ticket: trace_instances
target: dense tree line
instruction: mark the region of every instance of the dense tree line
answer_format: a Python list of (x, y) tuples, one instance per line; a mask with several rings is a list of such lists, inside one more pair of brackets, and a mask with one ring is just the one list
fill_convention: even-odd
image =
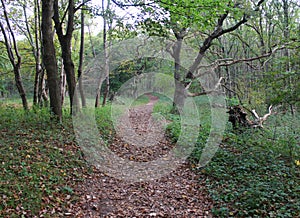
[[(13, 95), (12, 80), (23, 103), (24, 110), (29, 110), (28, 97), (33, 97), (33, 107), (47, 106), (49, 101), (52, 114), (61, 120), (62, 114), (62, 107), (66, 93), (69, 97), (71, 113), (75, 113), (80, 104), (85, 107), (86, 100), (81, 89), (81, 103), (75, 92), (76, 83), (82, 84), (82, 79), (89, 62), (99, 53), (103, 53), (105, 58), (104, 77), (99, 77), (97, 92), (94, 98), (96, 107), (100, 106), (100, 95), (104, 106), (110, 95), (120, 86), (120, 82), (150, 69), (156, 60), (133, 61), (113, 70), (109, 68), (110, 49), (113, 44), (129, 38), (145, 36), (158, 36), (173, 41), (169, 51), (175, 63), (165, 71), (174, 75), (176, 87), (174, 102), (180, 108), (186, 98), (207, 94), (208, 90), (203, 90), (197, 79), (202, 76), (199, 72), (206, 68), (213, 68), (222, 80), (222, 89), (226, 92), (229, 104), (248, 104), (263, 108), (271, 104), (280, 106), (285, 110), (295, 113), (299, 104), (300, 81), (299, 64), (300, 38), (299, 3), (293, 0), (221, 1), (199, 0), (195, 1), (181, 0), (172, 1), (168, 0), (139, 1), (103, 0), (100, 5), (94, 5), (89, 1), (66, 0), (60, 1), (56, 0), (44, 1), (35, 0), (9, 1), (1, 0), (1, 38), (0, 85), (1, 97)], [(186, 43), (198, 51), (188, 69), (181, 70), (182, 43)], [(91, 33), (93, 28), (99, 28), (92, 23), (101, 17), (101, 31), (96, 35)], [(118, 15), (120, 8), (130, 14), (125, 17)]]

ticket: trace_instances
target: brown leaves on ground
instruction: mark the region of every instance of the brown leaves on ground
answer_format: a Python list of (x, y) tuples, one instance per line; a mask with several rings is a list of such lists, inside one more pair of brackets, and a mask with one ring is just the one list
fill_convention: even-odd
[[(203, 184), (205, 178), (195, 174), (187, 164), (182, 164), (179, 168), (162, 178), (150, 181), (131, 183), (111, 177), (95, 168), (93, 172), (84, 182), (79, 184), (75, 190), (75, 194), (80, 196), (76, 205), (72, 205), (71, 212), (65, 215), (80, 217), (211, 217), (210, 211), (212, 206), (212, 202), (208, 197)], [(173, 146), (165, 136), (162, 137), (158, 132), (163, 132), (162, 122), (157, 122), (152, 119), (151, 115), (153, 106), (158, 99), (154, 96), (149, 96), (150, 101), (148, 104), (130, 109), (129, 119), (121, 118), (120, 127), (120, 133), (129, 137), (124, 141), (120, 136), (115, 138), (109, 148), (117, 155), (123, 158), (138, 162), (145, 162), (153, 160), (167, 153)], [(152, 145), (153, 142), (148, 139), (156, 135), (156, 144), (149, 146), (141, 146), (140, 142), (136, 139), (136, 135), (145, 136), (143, 141)], [(128, 124), (123, 124), (129, 120), (134, 132), (128, 132)]]
[(197, 177), (189, 168), (188, 165), (184, 165), (169, 175), (158, 180), (138, 183), (129, 183), (107, 176), (96, 169), (93, 175), (84, 182), (78, 186), (77, 194), (81, 196), (80, 201), (74, 207), (73, 216), (80, 217), (157, 217), (210, 217), (211, 202), (207, 197), (206, 192), (201, 184), (201, 178)]

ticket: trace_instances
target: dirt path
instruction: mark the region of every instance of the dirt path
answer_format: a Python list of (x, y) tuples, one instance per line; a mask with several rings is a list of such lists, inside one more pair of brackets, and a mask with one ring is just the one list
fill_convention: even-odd
[[(95, 169), (92, 175), (87, 178), (78, 188), (77, 193), (81, 196), (78, 203), (73, 208), (75, 217), (211, 217), (210, 213), (211, 203), (202, 185), (205, 180), (192, 172), (187, 163), (183, 165), (168, 175), (156, 180), (136, 183), (131, 183), (107, 176), (99, 170)], [(114, 139), (110, 149), (115, 152), (118, 156), (139, 162), (145, 162), (155, 159), (168, 152), (174, 146), (163, 135), (156, 134), (158, 130), (162, 132), (159, 127), (149, 128), (152, 123), (151, 116), (154, 105), (158, 99), (154, 96), (149, 95), (149, 103), (145, 105), (136, 107), (130, 109), (129, 119), (136, 134), (142, 135), (146, 133), (155, 135), (160, 139), (158, 144), (150, 147), (146, 146), (139, 146), (127, 143), (118, 137)]]

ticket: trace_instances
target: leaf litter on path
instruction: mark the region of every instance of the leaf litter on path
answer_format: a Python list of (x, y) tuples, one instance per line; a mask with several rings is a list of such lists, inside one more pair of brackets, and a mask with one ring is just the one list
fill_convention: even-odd
[[(75, 191), (80, 197), (77, 203), (72, 206), (72, 216), (77, 217), (211, 217), (212, 202), (205, 189), (204, 180), (205, 178), (192, 171), (188, 163), (183, 163), (180, 167), (166, 175), (158, 179), (133, 183), (109, 176), (96, 167), (93, 168), (93, 172), (81, 184), (80, 182)], [(140, 146), (140, 142), (136, 144), (126, 142), (130, 141), (130, 134), (126, 128), (126, 124), (119, 128), (129, 137), (125, 142), (121, 136), (116, 136), (110, 145), (110, 149), (118, 156), (132, 161), (141, 162), (151, 161), (169, 152), (175, 146), (163, 135), (159, 134), (157, 139), (158, 143), (150, 146)], [(151, 115), (154, 105), (158, 99), (154, 96), (148, 95), (150, 101), (147, 105), (137, 106), (130, 109), (129, 118), (130, 124), (135, 133), (142, 136), (145, 132), (150, 135), (157, 136), (157, 131), (164, 132), (164, 127), (157, 125), (153, 128), (149, 128), (151, 122), (153, 122)], [(148, 139), (143, 139), (146, 144)], [(150, 141), (149, 144), (154, 143)]]

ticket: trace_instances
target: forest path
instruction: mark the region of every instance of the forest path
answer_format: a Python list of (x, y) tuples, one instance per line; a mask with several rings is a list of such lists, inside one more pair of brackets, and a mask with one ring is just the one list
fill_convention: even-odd
[[(192, 171), (187, 162), (169, 174), (160, 178), (155, 180), (132, 183), (111, 177), (97, 169), (78, 186), (76, 192), (81, 196), (77, 204), (73, 206), (73, 212), (75, 217), (211, 217), (210, 211), (212, 204), (204, 188), (204, 179)], [(157, 135), (160, 137), (159, 141), (156, 145), (149, 147), (141, 147), (127, 143), (117, 136), (113, 140), (110, 149), (119, 156), (131, 160), (138, 162), (145, 162), (153, 160), (168, 152), (174, 146), (165, 136)], [(158, 100), (157, 96), (148, 95), (149, 99), (148, 103), (144, 105), (132, 107), (129, 111), (129, 119), (133, 128), (137, 134), (142, 135), (146, 132), (156, 135), (158, 130), (162, 132), (160, 128), (148, 128), (151, 123), (151, 115), (155, 104)]]

